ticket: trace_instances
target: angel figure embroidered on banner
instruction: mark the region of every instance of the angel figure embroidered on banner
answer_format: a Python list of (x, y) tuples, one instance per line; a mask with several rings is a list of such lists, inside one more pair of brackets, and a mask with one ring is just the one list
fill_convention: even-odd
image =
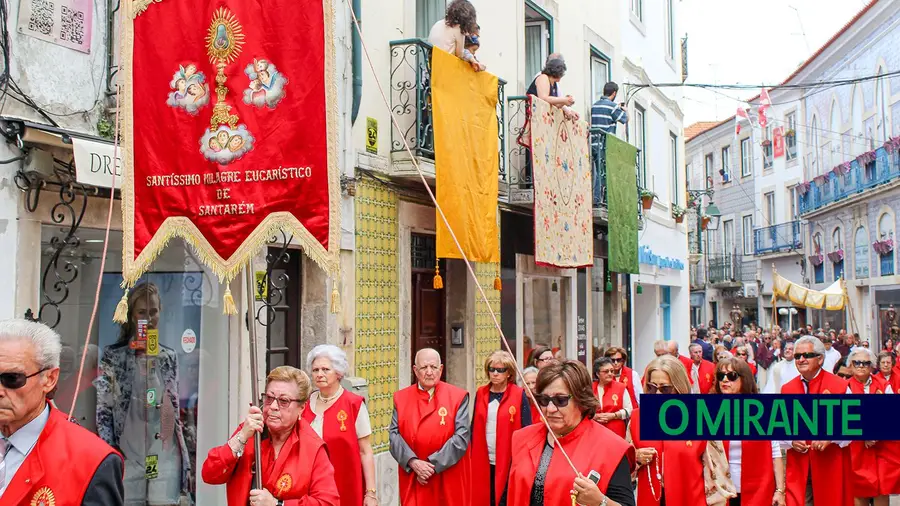
[(190, 63), (188, 65), (179, 65), (179, 70), (174, 73), (169, 85), (172, 90), (168, 95), (167, 105), (176, 108), (181, 108), (191, 115), (196, 115), (200, 108), (208, 104), (210, 96), (209, 87), (205, 80), (205, 76), (202, 72), (198, 72), (196, 64)]
[(288, 83), (287, 78), (277, 70), (274, 64), (265, 59), (254, 59), (252, 63), (247, 65), (245, 72), (250, 80), (249, 88), (245, 89), (243, 95), (244, 103), (258, 107), (266, 107), (273, 109), (285, 96), (285, 87)]

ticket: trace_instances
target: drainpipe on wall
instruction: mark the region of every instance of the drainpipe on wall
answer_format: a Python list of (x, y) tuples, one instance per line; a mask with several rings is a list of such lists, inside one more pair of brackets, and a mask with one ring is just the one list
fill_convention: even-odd
[[(351, 125), (355, 124), (358, 114), (361, 102), (362, 88), (362, 43), (360, 35), (360, 31), (356, 29), (351, 20), (352, 42), (351, 54), (352, 76), (352, 96)], [(352, 0), (352, 8), (356, 15), (360, 30), (362, 27), (361, 4), (361, 0)]]

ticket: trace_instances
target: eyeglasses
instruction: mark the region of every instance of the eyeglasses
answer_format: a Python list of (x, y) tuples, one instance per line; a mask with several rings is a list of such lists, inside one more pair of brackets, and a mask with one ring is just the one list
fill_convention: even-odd
[(872, 365), (872, 361), (867, 361), (855, 360), (851, 362), (854, 367), (863, 368), (870, 368)]
[(843, 379), (849, 379), (853, 376), (852, 375), (844, 373), (838, 373), (837, 376)]
[(675, 393), (675, 387), (670, 384), (663, 385), (659, 385), (652, 383), (647, 382), (646, 387), (647, 393), (652, 394), (659, 393), (666, 394), (670, 394)]
[(555, 361), (555, 358), (552, 356), (544, 358), (538, 358), (537, 362), (542, 362)]
[(740, 352), (736, 353), (736, 356), (741, 357), (747, 357), (748, 355), (748, 354), (743, 352)]
[(558, 408), (565, 408), (569, 403), (572, 397), (571, 395), (558, 395), (550, 396), (542, 394), (535, 395), (536, 403), (541, 407), (547, 407), (551, 402)]
[(272, 405), (276, 400), (280, 409), (286, 409), (294, 402), (302, 402), (298, 399), (278, 398), (266, 394), (264, 400), (266, 406)]
[(489, 373), (496, 373), (501, 374), (506, 373), (508, 369), (505, 367), (496, 368), (494, 367), (489, 367), (488, 369)]
[(726, 377), (731, 383), (735, 381), (739, 378), (739, 374), (734, 371), (729, 371), (727, 372), (717, 372), (716, 377), (719, 382), (723, 381)]
[(809, 352), (807, 353), (795, 353), (794, 355), (795, 359), (812, 359), (816, 358), (820, 356), (818, 353), (813, 352)]
[(24, 387), (28, 379), (48, 370), (48, 368), (44, 368), (30, 375), (20, 372), (10, 372), (0, 373), (0, 385), (7, 389), (15, 390)]
[(614, 370), (610, 368), (608, 369), (604, 369), (598, 370), (598, 374), (614, 374)]

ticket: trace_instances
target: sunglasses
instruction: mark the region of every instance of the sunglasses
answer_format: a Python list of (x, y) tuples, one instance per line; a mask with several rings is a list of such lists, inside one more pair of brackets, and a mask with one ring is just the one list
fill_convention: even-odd
[(855, 360), (851, 362), (854, 367), (864, 368), (862, 367), (871, 367), (873, 362), (869, 361), (859, 361)]
[(795, 353), (794, 355), (795, 359), (811, 359), (818, 358), (820, 355), (817, 353), (813, 352), (809, 352), (807, 353)]
[(271, 405), (277, 401), (280, 409), (286, 409), (294, 402), (300, 403), (301, 401), (297, 399), (281, 398), (277, 398), (273, 396), (266, 394), (264, 400), (264, 404), (267, 406)]
[(506, 373), (508, 369), (505, 367), (496, 368), (494, 367), (489, 367), (488, 369), (489, 373), (496, 373), (501, 374)]
[(538, 358), (537, 362), (544, 362), (553, 361), (556, 359), (552, 356), (548, 356), (550, 357), (542, 358)]
[(622, 358), (611, 358), (611, 361), (614, 363), (620, 363), (624, 362), (624, 359)]
[(0, 373), (0, 383), (4, 388), (14, 390), (19, 389), (25, 386), (29, 378), (36, 376), (48, 370), (46, 367), (30, 375), (20, 372), (10, 372)]
[(735, 381), (739, 378), (739, 374), (733, 370), (728, 372), (717, 372), (716, 377), (719, 382), (723, 381), (726, 377), (731, 383)]
[(659, 393), (666, 394), (670, 394), (675, 393), (675, 387), (672, 385), (657, 385), (653, 383), (647, 383), (646, 386), (647, 393), (652, 394)]
[(853, 375), (842, 373), (838, 373), (837, 376), (843, 379), (850, 379), (852, 376)]
[(569, 403), (572, 397), (571, 395), (558, 395), (550, 396), (542, 394), (535, 395), (536, 403), (541, 407), (547, 407), (551, 402), (558, 408), (565, 408)]

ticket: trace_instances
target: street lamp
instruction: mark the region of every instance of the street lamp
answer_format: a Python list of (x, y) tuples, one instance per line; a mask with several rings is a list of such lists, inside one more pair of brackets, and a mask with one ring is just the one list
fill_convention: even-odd
[(703, 216), (709, 218), (709, 221), (707, 225), (707, 230), (718, 230), (720, 222), (721, 213), (716, 205), (712, 202), (711, 200), (704, 211)]
[(792, 334), (793, 326), (792, 328), (793, 322), (793, 318), (798, 312), (796, 308), (790, 307), (792, 308), (780, 308), (778, 311), (779, 314), (783, 316), (789, 316), (789, 334)]

